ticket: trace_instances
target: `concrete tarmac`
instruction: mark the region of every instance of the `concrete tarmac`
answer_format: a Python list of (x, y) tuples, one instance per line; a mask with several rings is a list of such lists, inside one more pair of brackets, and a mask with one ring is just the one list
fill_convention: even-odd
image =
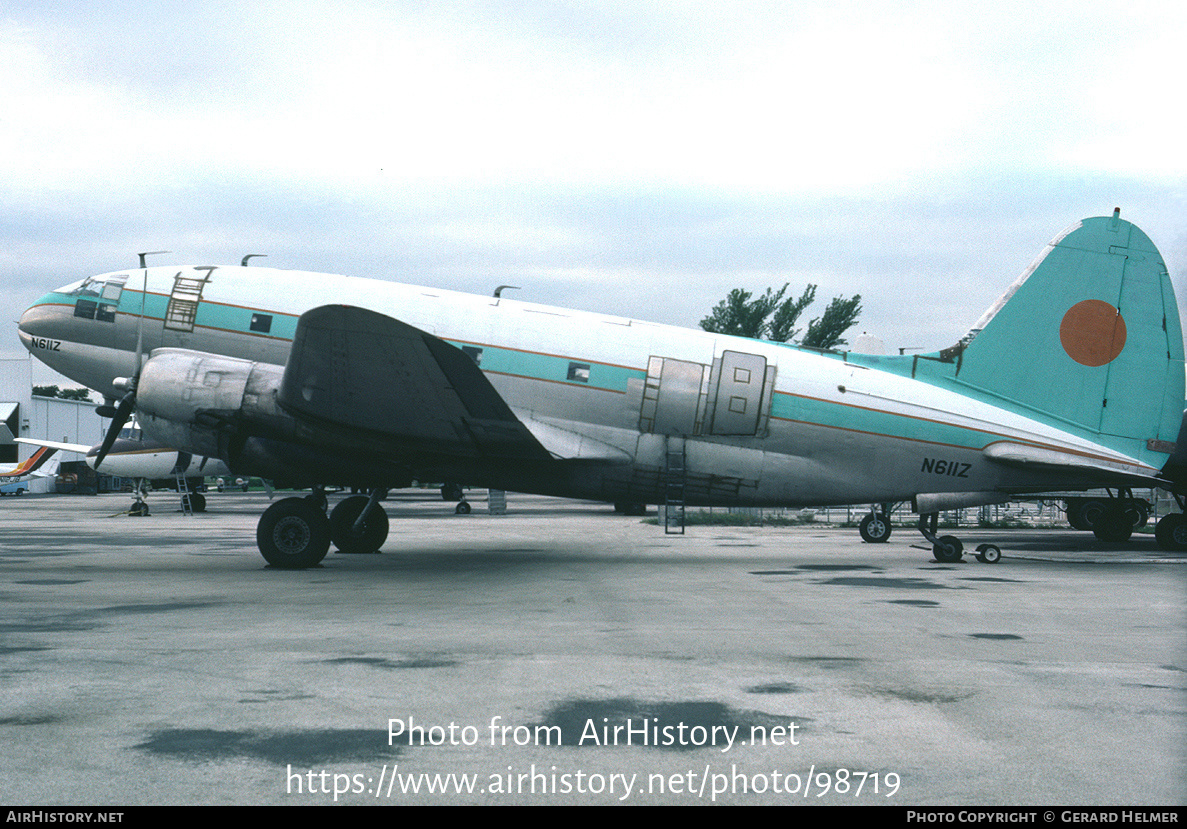
[(129, 496), (26, 496), (0, 500), (0, 802), (33, 805), (239, 804), (536, 804), (1185, 805), (1187, 796), (1187, 557), (1160, 552), (1149, 535), (1117, 547), (1073, 531), (959, 531), (967, 546), (993, 540), (1005, 552), (1001, 564), (937, 564), (916, 531), (899, 527), (886, 545), (864, 544), (855, 529), (690, 527), (683, 537), (593, 504), (511, 495), (507, 516), (453, 515), (452, 505), (422, 495), (388, 500), (392, 529), (381, 555), (331, 555), (315, 570), (268, 569), (254, 546), (255, 523), (268, 502), (262, 493), (210, 493), (207, 513), (183, 517), (173, 494), (156, 493), (151, 518), (122, 517)]

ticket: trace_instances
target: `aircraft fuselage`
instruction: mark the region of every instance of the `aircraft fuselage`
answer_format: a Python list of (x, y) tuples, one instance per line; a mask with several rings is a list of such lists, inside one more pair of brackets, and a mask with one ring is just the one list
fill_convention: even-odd
[[(114, 399), (123, 393), (114, 381), (137, 374), (137, 351), (147, 357), (156, 348), (183, 348), (284, 367), (299, 315), (329, 302), (371, 309), (441, 338), (469, 355), (520, 419), (595, 447), (584, 461), (577, 450), (567, 463), (539, 466), (443, 460), (415, 474), (499, 488), (619, 501), (660, 501), (671, 452), (682, 453), (688, 504), (796, 506), (904, 501), (932, 493), (968, 493), (969, 503), (986, 502), (993, 493), (1084, 488), (1095, 485), (1087, 476), (1073, 472), (1023, 469), (991, 462), (985, 452), (996, 443), (1023, 444), (1140, 475), (1157, 474), (1156, 458), (1128, 445), (1104, 445), (1081, 429), (1044, 422), (1004, 401), (936, 381), (913, 379), (912, 358), (814, 352), (797, 347), (497, 298), (343, 276), (239, 267), (195, 268), (159, 267), (106, 274), (53, 291), (24, 313), (20, 325), (21, 340), (34, 355), (61, 373)], [(145, 420), (145, 434), (167, 443)]]

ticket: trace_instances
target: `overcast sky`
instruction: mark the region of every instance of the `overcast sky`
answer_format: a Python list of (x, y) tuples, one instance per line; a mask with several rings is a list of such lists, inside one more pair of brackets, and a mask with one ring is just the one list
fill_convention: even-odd
[[(817, 315), (831, 296), (861, 293), (865, 309), (856, 330), (878, 335), (892, 348), (938, 349), (954, 343), (1056, 234), (1080, 218), (1121, 210), (1158, 244), (1187, 305), (1187, 106), (1183, 104), (1187, 3), (1161, 2), (732, 2), (728, 0), (557, 0), (149, 2), (6, 2), (0, 10), (0, 281), (13, 317), (47, 290), (86, 275), (129, 267), (140, 250), (172, 250), (156, 264), (236, 264), (245, 253), (268, 253), (268, 266), (328, 271), (486, 293), (504, 282), (523, 287), (514, 297), (694, 327), (731, 288), (819, 284)], [(22, 352), (12, 327), (0, 350)]]

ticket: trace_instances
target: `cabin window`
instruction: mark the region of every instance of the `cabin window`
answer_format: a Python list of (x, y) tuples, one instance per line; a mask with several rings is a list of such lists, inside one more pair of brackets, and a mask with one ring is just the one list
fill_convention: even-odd
[(481, 362), (483, 349), (479, 347), (469, 346), (462, 346), (462, 351), (473, 360), (475, 364), (480, 366)]
[(567, 375), (569, 381), (589, 383), (591, 365), (589, 364), (574, 362), (570, 362)]
[(261, 333), (270, 333), (273, 316), (268, 314), (253, 313), (250, 322), (250, 331)]

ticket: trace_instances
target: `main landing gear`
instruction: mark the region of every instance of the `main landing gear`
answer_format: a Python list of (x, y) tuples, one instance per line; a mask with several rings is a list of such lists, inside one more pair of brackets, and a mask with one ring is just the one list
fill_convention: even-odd
[(148, 517), (150, 513), (146, 498), (148, 486), (148, 482), (145, 478), (136, 479), (133, 488), (133, 503), (125, 514), (132, 517)]
[(465, 491), (461, 486), (455, 483), (444, 483), (440, 489), (443, 500), (458, 502), (455, 508), (455, 513), (459, 515), (467, 515), (471, 513), (472, 509), (470, 503), (466, 500)]
[[(918, 528), (921, 533), (933, 546), (933, 551), (936, 561), (943, 563), (956, 563), (961, 561), (964, 553), (963, 543), (956, 536), (937, 536), (938, 518), (938, 513), (921, 514)], [(981, 544), (976, 549), (976, 556), (979, 561), (992, 564), (1000, 562), (1002, 555), (999, 547), (992, 544)]]
[[(1155, 527), (1155, 537), (1159, 546), (1162, 550), (1181, 552), (1187, 551), (1187, 516), (1183, 512), (1178, 513), (1170, 513), (1160, 518)], [(1181, 510), (1187, 511), (1184, 496), (1174, 493), (1175, 498)]]
[(331, 542), (343, 553), (372, 553), (378, 551), (386, 539), (389, 529), (388, 517), (378, 503), (386, 494), (386, 490), (374, 489), (369, 496), (357, 495), (348, 497), (339, 502), (327, 516), (325, 491), (318, 487), (310, 496), (285, 498), (271, 505), (260, 518), (257, 528), (257, 544), (265, 560), (274, 567), (286, 569), (305, 569), (319, 564), (327, 553)]

